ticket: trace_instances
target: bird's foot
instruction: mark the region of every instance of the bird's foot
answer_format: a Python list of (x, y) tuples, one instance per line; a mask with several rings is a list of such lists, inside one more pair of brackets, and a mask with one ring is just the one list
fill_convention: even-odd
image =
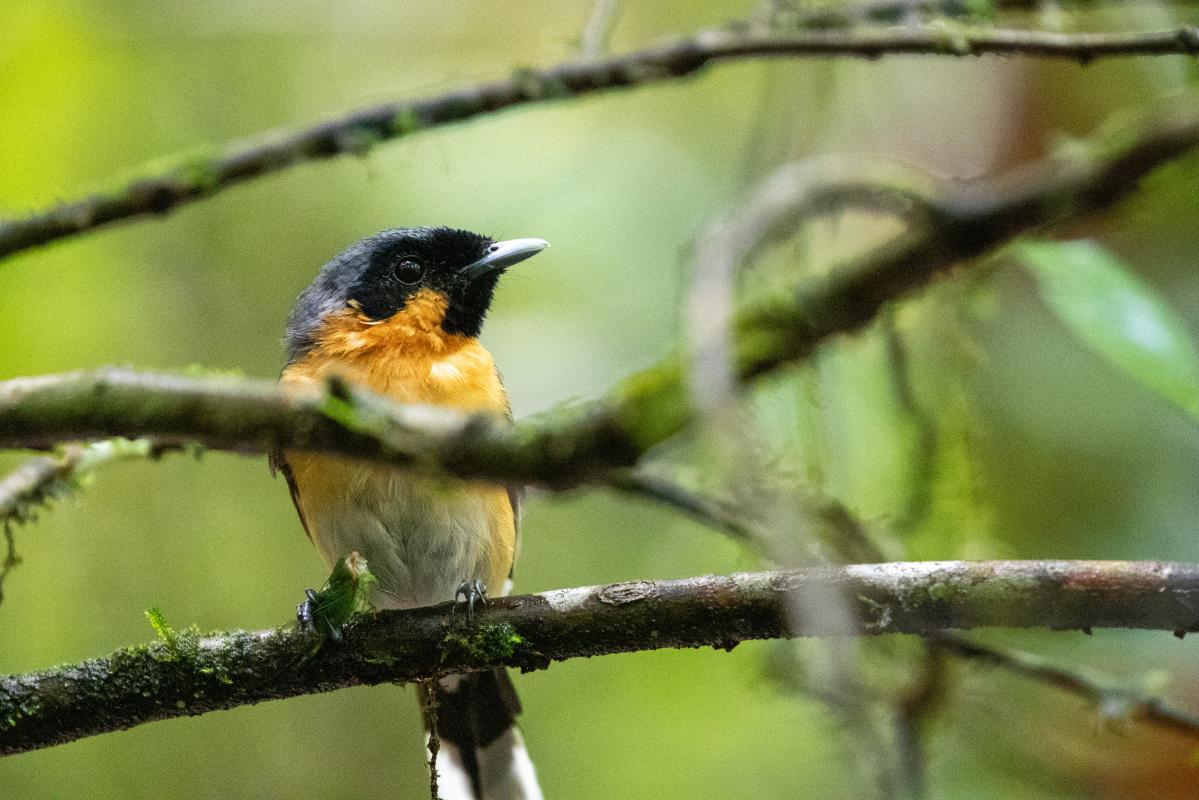
[[(467, 604), (466, 614), (468, 623), (473, 621), (476, 601), (485, 606), (488, 604), (487, 595), (487, 588), (480, 580), (474, 579), (461, 582), (455, 591), (454, 600), (456, 605), (461, 596)], [(456, 613), (457, 604), (453, 609)]]
[(316, 605), (317, 597), (315, 590), (308, 588), (305, 592), (306, 599), (297, 605), (296, 618), (297, 625), (300, 630), (305, 633), (312, 634), (316, 632), (314, 621), (314, 614)]
[(306, 599), (298, 604), (296, 614), (297, 626), (301, 632), (311, 636), (320, 636), (322, 640), (327, 639), (331, 640), (335, 643), (339, 643), (342, 638), (340, 625), (333, 624), (321, 610), (321, 602), (317, 592), (309, 587), (305, 592)]

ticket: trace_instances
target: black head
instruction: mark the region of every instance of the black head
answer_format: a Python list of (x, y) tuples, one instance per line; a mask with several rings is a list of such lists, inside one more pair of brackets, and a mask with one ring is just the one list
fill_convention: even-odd
[(361, 240), (330, 260), (298, 299), (290, 317), (287, 332), (288, 360), (292, 363), (312, 348), (319, 330), (328, 314), (350, 308), (371, 321), (384, 321), (404, 309), (408, 301), (424, 289), (445, 297), (446, 305), (441, 326), (448, 335), (478, 336), (499, 278), (508, 267), (541, 251), (547, 244), (541, 239), (522, 239), (498, 242), (488, 237), (467, 231), (442, 227), (394, 228)]

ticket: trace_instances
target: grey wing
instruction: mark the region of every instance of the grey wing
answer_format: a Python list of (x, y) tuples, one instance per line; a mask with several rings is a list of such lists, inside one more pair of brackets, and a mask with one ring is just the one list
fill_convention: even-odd
[(299, 489), (293, 472), (282, 451), (275, 449), (268, 454), (268, 463), (272, 476), (278, 473), (282, 473), (287, 483), (292, 501), (308, 539), (312, 542), (312, 535), (299, 502)]

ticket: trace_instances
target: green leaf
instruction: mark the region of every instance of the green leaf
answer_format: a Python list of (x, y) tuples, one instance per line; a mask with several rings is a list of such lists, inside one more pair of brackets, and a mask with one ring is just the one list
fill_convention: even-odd
[(1017, 246), (1017, 253), (1038, 281), (1044, 301), (1082, 342), (1135, 379), (1193, 417), (1199, 418), (1199, 353), (1185, 325), (1159, 296), (1134, 276), (1117, 257), (1093, 241), (1081, 240), (1066, 242), (1025, 242)]

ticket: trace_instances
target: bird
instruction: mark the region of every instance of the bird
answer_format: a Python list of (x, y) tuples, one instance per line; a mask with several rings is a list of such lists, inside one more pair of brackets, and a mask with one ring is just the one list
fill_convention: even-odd
[[(485, 235), (448, 227), (406, 227), (386, 230), (358, 241), (327, 262), (296, 301), (285, 330), (286, 361), (279, 383), (299, 391), (312, 391), (336, 381), (360, 386), (398, 402), (440, 406), (512, 420), (509, 400), (495, 361), (478, 339), (499, 280), (506, 270), (546, 249), (547, 241), (531, 238), (497, 241)], [(375, 577), (370, 603), (376, 610), (411, 608), (464, 598), (470, 611), (486, 600), (488, 587), (508, 593), (519, 542), (521, 491), (500, 485), (455, 481), (331, 454), (285, 449), (271, 453), (271, 469), (284, 475), (303, 529), (330, 568), (349, 553), (361, 554)], [(432, 687), (437, 706), (439, 792), (443, 800), (511, 800), (543, 796), (515, 719), (521, 708), (507, 673), (502, 670), (441, 677)], [(426, 708), (426, 728), (433, 727)]]

